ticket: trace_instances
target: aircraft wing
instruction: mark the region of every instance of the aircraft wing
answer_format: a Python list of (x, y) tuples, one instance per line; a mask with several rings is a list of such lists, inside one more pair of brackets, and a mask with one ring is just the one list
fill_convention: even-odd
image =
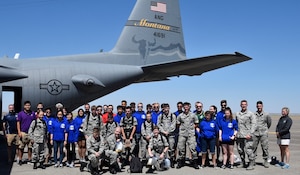
[(200, 75), (203, 73), (220, 68), (238, 63), (246, 61), (251, 60), (251, 58), (247, 56), (237, 52), (234, 54), (227, 54), (217, 55), (205, 57), (190, 59), (159, 64), (141, 67), (146, 75), (136, 82), (142, 82), (157, 81), (168, 80), (168, 77), (184, 75), (192, 76), (195, 75)]
[(25, 78), (29, 77), (25, 75), (16, 71), (15, 70), (15, 69), (8, 67), (0, 65), (0, 83), (2, 83), (14, 80)]

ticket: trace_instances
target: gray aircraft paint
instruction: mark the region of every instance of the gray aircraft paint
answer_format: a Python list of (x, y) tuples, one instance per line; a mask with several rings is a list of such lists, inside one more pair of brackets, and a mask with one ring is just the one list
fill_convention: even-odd
[(15, 97), (15, 101), (20, 109), (24, 101), (31, 100), (33, 107), (39, 102), (43, 102), (45, 108), (50, 106), (52, 109), (57, 102), (63, 103), (69, 110), (73, 110), (85, 103), (92, 101), (121, 88), (133, 83), (166, 80), (171, 76), (190, 75), (188, 76), (199, 75), (208, 71), (249, 60), (250, 58), (239, 53), (231, 54), (215, 55), (201, 58), (187, 59), (185, 49), (178, 0), (161, 0), (157, 2), (154, 0), (137, 0), (136, 4), (126, 24), (116, 45), (110, 52), (63, 56), (28, 59), (14, 59), (4, 58), (0, 59), (0, 89), (17, 91), (19, 96)]

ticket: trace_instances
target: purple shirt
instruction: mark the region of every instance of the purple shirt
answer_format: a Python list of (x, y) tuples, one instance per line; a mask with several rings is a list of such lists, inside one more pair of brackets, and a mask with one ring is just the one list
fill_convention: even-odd
[(35, 113), (33, 112), (26, 113), (24, 110), (20, 112), (19, 111), (17, 121), (21, 122), (20, 123), (20, 131), (23, 132), (28, 133), (29, 128), (31, 123), (36, 117), (35, 118)]

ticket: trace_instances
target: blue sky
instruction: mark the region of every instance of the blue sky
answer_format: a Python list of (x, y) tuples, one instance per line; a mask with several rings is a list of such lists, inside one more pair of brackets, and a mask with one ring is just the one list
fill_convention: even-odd
[[(252, 0), (245, 1), (235, 0), (224, 1), (180, 0), (182, 21), (186, 49), (188, 58), (193, 58), (218, 54), (240, 52), (254, 59), (253, 60), (206, 73), (200, 76), (172, 78), (170, 81), (133, 84), (101, 98), (90, 104), (111, 104), (118, 105), (122, 99), (137, 102), (151, 103), (156, 102), (170, 102), (172, 112), (176, 110), (176, 101), (188, 101), (192, 103), (199, 101), (204, 102), (204, 109), (208, 109), (210, 105), (215, 104), (218, 108), (220, 100), (227, 99), (229, 107), (238, 112), (240, 100), (245, 99), (249, 101), (249, 109), (254, 112), (256, 100), (262, 100), (266, 111), (278, 114), (283, 106), (288, 106), (292, 113), (300, 113), (299, 101), (300, 95), (299, 89), (300, 61), (300, 34), (299, 11), (300, 1), (294, 0), (287, 2), (279, 0), (268, 1)], [(13, 57), (17, 51), (21, 54), (20, 59), (50, 56), (89, 53), (97, 52), (101, 49), (108, 51), (113, 48), (134, 5), (136, 0), (63, 0), (0, 0), (0, 57), (5, 56)], [(4, 94), (4, 110), (10, 101), (10, 94)]]

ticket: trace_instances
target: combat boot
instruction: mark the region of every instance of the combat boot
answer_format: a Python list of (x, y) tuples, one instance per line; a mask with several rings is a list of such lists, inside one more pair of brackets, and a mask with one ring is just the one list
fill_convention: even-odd
[(173, 168), (175, 167), (175, 161), (176, 160), (172, 159), (170, 161), (171, 164), (170, 167)]
[(264, 164), (263, 164), (265, 168), (269, 168), (269, 164), (268, 159), (265, 159), (264, 162)]
[(250, 160), (249, 165), (246, 169), (247, 170), (254, 170), (254, 160)]
[(114, 166), (115, 165), (111, 165), (109, 169), (111, 174), (117, 174), (117, 172)]
[(177, 163), (177, 167), (175, 168), (179, 169), (183, 167), (185, 162), (184, 161), (186, 160), (182, 159), (179, 159)]
[(46, 168), (44, 164), (44, 162), (40, 162), (39, 168), (40, 166), (41, 169), (45, 169)]
[(37, 169), (37, 164), (38, 163), (34, 162), (33, 169)]
[(81, 162), (80, 165), (80, 172), (83, 172), (85, 167), (87, 166), (86, 162)]
[(115, 162), (115, 168), (117, 172), (121, 172), (121, 169), (118, 162)]
[(91, 167), (90, 171), (91, 175), (99, 175), (99, 171), (97, 167), (95, 168)]
[(154, 168), (153, 170), (152, 165), (146, 172), (146, 174), (153, 173), (154, 173)]
[(195, 169), (199, 169), (198, 163), (196, 158), (195, 160), (194, 158), (193, 162), (193, 166)]
[(246, 164), (245, 159), (241, 159), (241, 163), (236, 167), (240, 168), (246, 168)]

